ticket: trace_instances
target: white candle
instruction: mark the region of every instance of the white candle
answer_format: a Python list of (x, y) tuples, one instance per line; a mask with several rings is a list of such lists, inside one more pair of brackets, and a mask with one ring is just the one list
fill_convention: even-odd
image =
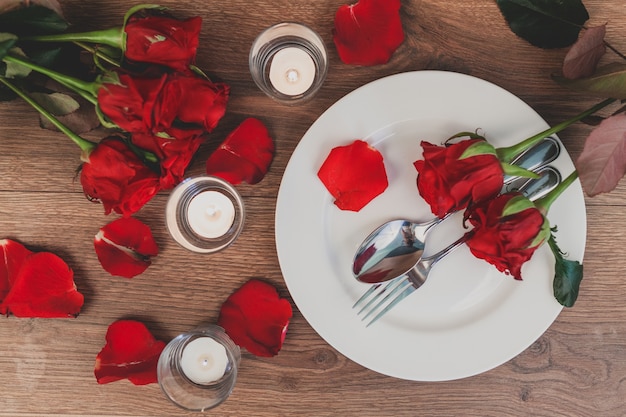
[(269, 77), (270, 81), (275, 88), (282, 93), (288, 95), (293, 96), (301, 94), (305, 92), (310, 88), (314, 81), (316, 70), (314, 62), (311, 56), (305, 51), (296, 47), (288, 47), (280, 50), (274, 55), (270, 66)]
[(190, 201), (187, 212), (189, 225), (194, 232), (203, 237), (208, 238), (217, 238), (226, 234), (233, 224), (235, 215), (235, 209), (231, 200), (225, 195), (217, 191), (205, 191), (200, 193)]
[(181, 371), (194, 383), (202, 385), (207, 385), (220, 379), (224, 374), (228, 365), (228, 358), (225, 347), (211, 337), (200, 337), (188, 343), (183, 349), (180, 364)]

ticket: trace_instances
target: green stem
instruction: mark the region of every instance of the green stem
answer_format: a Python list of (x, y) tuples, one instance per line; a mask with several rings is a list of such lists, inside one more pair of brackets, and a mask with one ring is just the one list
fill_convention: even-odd
[(87, 155), (98, 145), (85, 139), (76, 134), (38, 103), (20, 89), (3, 77), (0, 77), (0, 82), (6, 86), (33, 107), (63, 133), (65, 134), (80, 147), (84, 154)]
[(518, 155), (523, 151), (551, 135), (559, 132), (574, 123), (579, 121), (588, 116), (596, 112), (617, 100), (613, 98), (609, 98), (595, 105), (583, 112), (572, 118), (557, 125), (528, 138), (523, 141), (509, 147), (501, 148), (496, 149), (497, 155), (502, 162), (509, 163)]
[(104, 53), (99, 49), (88, 44), (83, 42), (75, 41), (77, 42), (73, 42), (78, 46), (94, 55), (95, 57), (104, 61), (116, 67), (121, 67), (121, 64), (114, 59), (108, 55)]
[(545, 214), (547, 214), (553, 202), (578, 178), (578, 172), (575, 170), (566, 178), (562, 181), (551, 191), (546, 195), (535, 202), (535, 206)]
[(112, 46), (122, 50), (124, 49), (124, 34), (123, 27), (115, 27), (109, 29), (79, 33), (66, 33), (24, 37), (23, 40), (29, 41), (48, 42), (83, 42), (101, 44)]
[(6, 55), (3, 59), (4, 61), (18, 64), (37, 72), (47, 76), (78, 93), (93, 104), (97, 104), (97, 94), (100, 86), (99, 83), (93, 82), (87, 82), (49, 69), (38, 65), (18, 56)]

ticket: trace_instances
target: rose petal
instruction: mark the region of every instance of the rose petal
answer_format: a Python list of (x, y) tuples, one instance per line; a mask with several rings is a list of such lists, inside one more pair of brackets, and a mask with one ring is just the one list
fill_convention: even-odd
[(157, 364), (160, 355), (165, 346), (164, 342), (156, 340), (143, 323), (131, 320), (120, 320), (110, 324), (105, 337), (107, 343), (97, 356), (94, 371), (98, 384), (104, 384), (127, 378), (135, 385), (143, 385), (157, 382)]
[[(8, 239), (0, 240), (0, 303), (4, 300), (15, 280), (22, 265), (27, 257), (33, 253), (30, 250), (26, 249), (23, 245), (15, 241)], [(7, 311), (0, 306), (0, 314), (7, 314)]]
[(158, 255), (158, 247), (148, 226), (136, 219), (130, 217), (117, 219), (102, 228), (95, 237), (94, 242), (95, 251), (103, 268), (112, 275), (131, 278), (145, 271), (151, 264), (151, 257)]
[(281, 299), (273, 286), (260, 280), (252, 279), (243, 285), (228, 298), (221, 308), (218, 323), (238, 346), (245, 348), (254, 355), (268, 357), (275, 356), (281, 349), (292, 313), (291, 304), (285, 299)]
[(206, 165), (206, 174), (218, 176), (232, 184), (237, 184), (244, 182), (255, 184), (261, 181), (268, 170), (274, 155), (274, 143), (265, 126), (260, 120), (253, 118), (247, 118), (235, 129), (207, 160)]
[(404, 35), (399, 11), (401, 5), (400, 0), (360, 0), (356, 3), (351, 5), (343, 5), (337, 10), (334, 22), (333, 39), (340, 58), (345, 64), (366, 65), (374, 65), (387, 63), (395, 51), (403, 43)]
[(61, 318), (78, 316), (84, 301), (83, 295), (77, 291), (73, 278), (73, 272), (61, 258), (54, 254), (47, 252), (41, 252), (32, 254), (25, 258), (9, 292), (0, 306), (0, 310), (9, 312), (18, 317)]
[(382, 156), (378, 150), (361, 140), (355, 140), (352, 144), (333, 148), (318, 171), (318, 176), (327, 189), (335, 199), (334, 204), (342, 210), (359, 211), (373, 199), (384, 191), (389, 186)]

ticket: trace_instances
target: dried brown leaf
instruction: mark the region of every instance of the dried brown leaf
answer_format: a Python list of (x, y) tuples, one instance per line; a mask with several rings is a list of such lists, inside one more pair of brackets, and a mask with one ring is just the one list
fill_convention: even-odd
[(582, 153), (576, 162), (576, 166), (585, 192), (590, 196), (612, 191), (617, 185), (626, 172), (626, 114), (621, 113), (606, 119), (596, 128), (592, 132), (587, 139)]
[(562, 71), (565, 78), (572, 79), (576, 79), (590, 76), (594, 73), (598, 63), (606, 51), (606, 47), (604, 43), (604, 39), (606, 31), (606, 24), (604, 25), (587, 29), (573, 46), (569, 50), (564, 59)]

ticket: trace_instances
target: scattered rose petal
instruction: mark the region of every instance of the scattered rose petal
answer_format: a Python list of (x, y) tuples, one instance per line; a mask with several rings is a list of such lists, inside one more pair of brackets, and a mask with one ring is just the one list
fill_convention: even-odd
[(333, 39), (340, 58), (346, 64), (362, 65), (367, 66), (387, 63), (395, 51), (403, 43), (404, 35), (399, 11), (401, 5), (400, 0), (360, 0), (356, 3), (351, 5), (343, 5), (337, 10), (334, 22)]
[(230, 296), (221, 307), (218, 323), (238, 346), (245, 348), (254, 355), (268, 357), (275, 356), (281, 349), (292, 313), (291, 304), (285, 299), (281, 299), (273, 286), (260, 280), (252, 279), (243, 285)]
[(94, 373), (99, 384), (105, 384), (123, 379), (127, 379), (135, 385), (144, 385), (157, 382), (157, 364), (160, 355), (166, 344), (162, 341), (156, 340), (143, 323), (132, 320), (119, 320), (110, 325), (106, 334), (106, 344), (96, 357)]
[(131, 278), (145, 271), (151, 264), (151, 257), (158, 255), (158, 247), (148, 226), (134, 218), (130, 217), (117, 219), (100, 229), (94, 240), (94, 246), (99, 260), (103, 268), (112, 275)]
[(265, 125), (259, 120), (254, 118), (247, 118), (233, 131), (229, 135), (225, 140), (208, 159), (206, 163), (206, 171), (208, 175), (215, 175), (233, 184), (244, 182), (255, 184), (261, 181), (268, 170), (273, 158), (275, 148), (272, 140)]
[[(9, 239), (2, 239), (0, 242), (0, 303), (4, 300), (15, 280), (21, 267), (28, 256), (33, 253), (20, 243)], [(0, 305), (0, 314), (7, 314), (7, 311), (3, 310), (1, 303)]]
[(606, 51), (606, 47), (604, 43), (604, 39), (606, 31), (606, 24), (586, 29), (578, 40), (569, 50), (564, 59), (562, 71), (565, 78), (572, 79), (576, 79), (590, 76), (594, 73), (599, 61)]
[(57, 318), (76, 317), (79, 313), (84, 301), (83, 295), (77, 291), (73, 278), (73, 272), (65, 262), (58, 256), (49, 252), (38, 252), (30, 255), (25, 258), (13, 283), (0, 308), (1, 310), (19, 317)]
[(327, 189), (335, 199), (334, 204), (342, 210), (359, 211), (373, 199), (384, 191), (389, 186), (382, 156), (378, 150), (361, 140), (356, 140), (349, 145), (336, 147), (331, 150), (318, 172), (318, 176)]

